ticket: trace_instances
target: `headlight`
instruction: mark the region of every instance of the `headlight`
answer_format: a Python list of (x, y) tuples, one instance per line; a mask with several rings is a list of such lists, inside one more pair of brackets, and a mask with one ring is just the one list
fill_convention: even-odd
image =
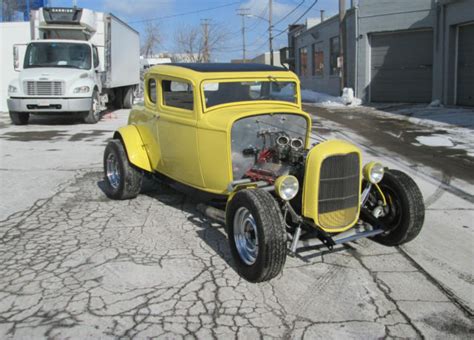
[(299, 190), (299, 182), (295, 176), (288, 175), (284, 175), (277, 178), (275, 182), (275, 190), (279, 197), (284, 200), (288, 201), (294, 198), (297, 194)]
[(17, 87), (10, 85), (8, 87), (8, 93), (16, 93), (17, 91)]
[(74, 93), (88, 93), (90, 91), (90, 87), (88, 86), (79, 86), (81, 87), (76, 87), (73, 92)]
[(379, 183), (382, 179), (384, 175), (384, 168), (381, 163), (375, 162), (371, 162), (367, 164), (366, 164), (363, 169), (363, 175), (366, 180), (374, 184), (375, 184)]

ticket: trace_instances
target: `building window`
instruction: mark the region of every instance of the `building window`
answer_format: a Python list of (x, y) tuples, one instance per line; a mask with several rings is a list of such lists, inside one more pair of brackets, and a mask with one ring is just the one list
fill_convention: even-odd
[(333, 75), (338, 75), (340, 74), (340, 70), (338, 66), (338, 57), (340, 56), (340, 52), (339, 37), (334, 37), (330, 39), (330, 74)]
[(315, 76), (323, 76), (324, 74), (324, 53), (322, 49), (322, 44), (318, 43), (320, 44), (313, 44), (313, 48), (312, 69), (312, 75)]
[(299, 49), (299, 75), (303, 77), (305, 77), (308, 75), (307, 72), (307, 63), (308, 57), (307, 48), (305, 47), (303, 47)]
[(186, 82), (178, 81), (164, 80), (162, 81), (163, 101), (163, 105), (189, 110), (193, 110), (193, 90), (192, 85)]
[(149, 79), (147, 89), (148, 87), (148, 97), (151, 103), (156, 103), (156, 83), (155, 79)]

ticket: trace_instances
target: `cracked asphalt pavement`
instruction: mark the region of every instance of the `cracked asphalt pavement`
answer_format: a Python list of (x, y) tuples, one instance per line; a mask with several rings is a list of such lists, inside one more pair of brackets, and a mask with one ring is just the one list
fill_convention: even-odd
[[(288, 259), (282, 274), (272, 281), (258, 284), (249, 283), (239, 277), (234, 268), (223, 226), (204, 218), (197, 210), (195, 200), (159, 183), (147, 183), (146, 190), (133, 201), (114, 201), (107, 199), (102, 191), (101, 159), (104, 145), (115, 128), (126, 123), (127, 112), (123, 110), (111, 114), (94, 126), (39, 119), (24, 127), (12, 127), (3, 113), (0, 119), (1, 183), (0, 262), (0, 338), (146, 338), (150, 337), (211, 339), (296, 338), (312, 339), (343, 338), (377, 339), (382, 338), (473, 338), (472, 299), (463, 299), (456, 286), (447, 286), (434, 267), (425, 266), (424, 257), (407, 248), (387, 248), (365, 239), (351, 243), (330, 253), (323, 249), (312, 249)], [(419, 177), (425, 200), (443, 187), (423, 177)], [(472, 251), (465, 260), (467, 275), (472, 275)], [(447, 209), (442, 212), (452, 218), (459, 213)], [(445, 199), (452, 200), (449, 191), (431, 207)], [(363, 149), (369, 160), (377, 152)], [(428, 225), (419, 237), (431, 233)]]

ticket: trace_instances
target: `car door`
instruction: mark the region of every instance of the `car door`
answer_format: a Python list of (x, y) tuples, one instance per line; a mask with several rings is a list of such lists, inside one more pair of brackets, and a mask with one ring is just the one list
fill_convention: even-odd
[(198, 152), (197, 125), (197, 118), (194, 106), (196, 102), (194, 85), (190, 81), (174, 78), (161, 78), (159, 89), (159, 114), (158, 127), (159, 141), (163, 168), (160, 171), (172, 178), (189, 185), (196, 187), (203, 187), (204, 185), (200, 169)]
[(158, 124), (160, 117), (158, 110), (158, 87), (159, 81), (155, 74), (149, 74), (145, 77), (144, 84), (145, 82), (144, 95), (144, 105), (140, 110), (136, 109), (134, 111), (134, 121), (138, 129), (149, 158), (152, 169), (159, 172), (163, 167), (160, 144), (159, 143), (159, 131)]

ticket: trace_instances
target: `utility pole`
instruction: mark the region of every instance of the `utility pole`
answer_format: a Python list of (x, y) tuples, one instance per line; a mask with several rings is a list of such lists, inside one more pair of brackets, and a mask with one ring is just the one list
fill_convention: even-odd
[(209, 47), (209, 19), (203, 19), (202, 22), (204, 36), (203, 49), (203, 53), (202, 51), (203, 57), (203, 62), (208, 63), (210, 58)]
[(268, 27), (269, 33), (269, 41), (270, 59), (270, 64), (273, 65), (274, 65), (273, 51), (273, 44), (272, 25), (272, 0), (269, 0), (269, 29)]
[(246, 49), (245, 30), (245, 17), (249, 15), (249, 8), (239, 8), (237, 14), (241, 16), (242, 18), (242, 43), (243, 43), (242, 47), (243, 55), (242, 60), (244, 64), (246, 61)]
[(340, 87), (341, 93), (346, 84), (346, 66), (345, 55), (346, 29), (345, 24), (346, 8), (346, 4), (345, 0), (339, 0), (339, 41), (340, 53), (339, 57), (340, 75)]

